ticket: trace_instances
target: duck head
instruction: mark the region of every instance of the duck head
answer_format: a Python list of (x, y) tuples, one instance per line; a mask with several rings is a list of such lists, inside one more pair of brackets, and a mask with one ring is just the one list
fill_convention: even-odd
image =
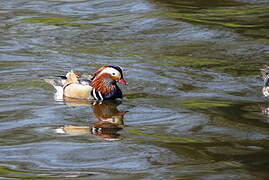
[(262, 70), (261, 68), (261, 74), (264, 81), (263, 87), (262, 91), (264, 96), (267, 97), (269, 97), (269, 66), (265, 66)]
[(117, 83), (124, 84), (122, 85), (126, 85), (128, 84), (123, 77), (123, 74), (122, 69), (120, 66), (112, 65), (106, 65), (108, 66), (103, 66), (103, 67), (96, 71), (92, 78), (92, 84), (91, 82), (92, 87), (103, 94), (107, 94), (111, 92), (117, 88)]

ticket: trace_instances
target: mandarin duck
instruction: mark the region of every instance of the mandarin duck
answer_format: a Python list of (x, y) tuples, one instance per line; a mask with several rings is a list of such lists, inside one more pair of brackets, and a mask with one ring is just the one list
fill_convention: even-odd
[(261, 70), (261, 74), (264, 81), (263, 88), (262, 87), (262, 92), (265, 97), (269, 97), (269, 66), (265, 66), (264, 69), (259, 69)]
[(127, 85), (127, 83), (124, 79), (122, 69), (120, 66), (112, 65), (108, 65), (102, 67), (96, 71), (93, 75), (84, 76), (80, 76), (76, 73), (71, 70), (71, 71), (66, 74), (66, 76), (60, 76), (56, 79), (45, 79), (45, 81), (52, 85), (56, 90), (57, 97), (62, 97), (60, 98), (66, 97), (78, 99), (91, 100), (95, 100), (100, 101), (108, 99), (122, 99), (122, 90), (118, 87), (117, 82), (121, 84)]

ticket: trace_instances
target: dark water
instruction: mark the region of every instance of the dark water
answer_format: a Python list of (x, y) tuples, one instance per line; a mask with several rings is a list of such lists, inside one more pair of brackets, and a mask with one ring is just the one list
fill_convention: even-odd
[[(0, 112), (0, 176), (4, 178), (37, 178), (60, 179), (64, 177), (87, 179), (245, 179), (268, 179), (269, 151), (269, 130), (268, 99), (262, 97), (261, 90), (262, 82), (259, 75), (259, 68), (269, 61), (269, 0), (194, 0), (190, 1), (168, 0), (92, 0), (88, 1), (78, 0), (10, 0), (0, 2)], [(93, 72), (98, 68), (107, 64), (121, 65), (129, 85), (122, 88), (126, 97), (120, 105), (114, 102), (94, 106), (86, 102), (58, 102), (54, 100), (54, 90), (43, 81), (43, 79), (63, 74), (70, 69), (83, 72)], [(99, 131), (100, 119), (106, 119), (107, 130)]]

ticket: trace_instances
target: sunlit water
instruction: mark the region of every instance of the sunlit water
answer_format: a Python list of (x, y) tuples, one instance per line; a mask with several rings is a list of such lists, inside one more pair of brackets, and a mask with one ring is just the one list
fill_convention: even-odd
[[(1, 71), (0, 94), (0, 176), (6, 178), (64, 178), (62, 177), (93, 179), (259, 179), (268, 179), (269, 131), (269, 100), (263, 97), (261, 93), (262, 82), (259, 75), (259, 68), (268, 63), (269, 51), (269, 2), (265, 0), (178, 1), (174, 0), (112, 0), (93, 0), (89, 1), (75, 0), (32, 1), (28, 0), (0, 1), (0, 65)], [(117, 102), (107, 105), (92, 105), (87, 102), (59, 102), (54, 99), (54, 89), (44, 82), (43, 79), (65, 74), (70, 69), (92, 74), (97, 68), (107, 64), (121, 65), (129, 85), (122, 88), (125, 97), (121, 104)], [(108, 131), (103, 129), (99, 131), (100, 119), (107, 120)]]

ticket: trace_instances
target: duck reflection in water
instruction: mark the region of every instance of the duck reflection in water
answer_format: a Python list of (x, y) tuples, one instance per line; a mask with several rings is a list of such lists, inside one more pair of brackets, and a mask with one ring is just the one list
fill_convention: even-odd
[(269, 123), (269, 105), (265, 104), (261, 104), (263, 105), (260, 105), (261, 111), (264, 118), (263, 117), (262, 122), (267, 123)]
[[(98, 120), (94, 123), (87, 126), (82, 126), (66, 125), (62, 127), (56, 129), (57, 134), (58, 133), (62, 133), (72, 135), (77, 135), (88, 134), (90, 133), (101, 138), (105, 140), (118, 140), (122, 139), (119, 134), (118, 131), (122, 129), (124, 126), (124, 115), (129, 111), (119, 111), (117, 107), (117, 106), (121, 104), (121, 102), (120, 101), (112, 100), (107, 100), (105, 101), (91, 104), (92, 109), (94, 114), (97, 119)], [(65, 103), (72, 106), (90, 105), (90, 101), (73, 101), (70, 99), (65, 99)]]

